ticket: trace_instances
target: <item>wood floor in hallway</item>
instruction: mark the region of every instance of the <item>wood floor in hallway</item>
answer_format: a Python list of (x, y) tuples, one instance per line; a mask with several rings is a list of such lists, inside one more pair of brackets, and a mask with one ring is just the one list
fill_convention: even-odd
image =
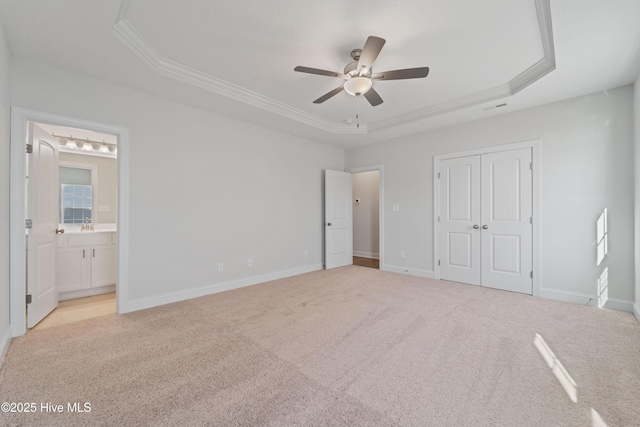
[(353, 256), (353, 265), (370, 268), (379, 269), (379, 259), (368, 258), (362, 257)]

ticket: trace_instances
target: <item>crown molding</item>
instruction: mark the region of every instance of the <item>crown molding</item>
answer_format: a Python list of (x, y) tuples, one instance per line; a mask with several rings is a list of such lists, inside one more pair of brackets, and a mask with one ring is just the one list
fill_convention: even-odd
[(334, 134), (353, 135), (367, 134), (399, 126), (495, 100), (512, 96), (535, 82), (556, 68), (555, 53), (551, 17), (550, 0), (533, 0), (535, 4), (544, 56), (538, 61), (506, 83), (461, 97), (370, 124), (362, 124), (359, 128), (345, 124), (336, 124), (309, 113), (242, 87), (223, 80), (163, 57), (126, 19), (131, 0), (123, 0), (112, 33), (129, 49), (157, 73), (261, 109)]

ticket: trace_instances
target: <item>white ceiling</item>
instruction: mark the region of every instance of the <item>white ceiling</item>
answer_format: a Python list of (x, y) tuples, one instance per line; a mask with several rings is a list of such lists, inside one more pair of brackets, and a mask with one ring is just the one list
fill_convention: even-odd
[[(326, 0), (318, 3), (289, 0), (260, 1), (161, 0), (1, 0), (0, 15), (12, 55), (82, 74), (317, 141), (347, 148), (625, 85), (633, 82), (640, 68), (640, 0), (417, 0)], [(343, 92), (319, 105), (311, 101), (342, 84), (340, 79), (294, 72), (293, 68), (299, 65), (341, 72), (350, 59), (350, 51), (363, 46), (368, 35), (380, 36), (387, 41), (374, 66), (374, 71), (430, 66), (430, 75), (425, 79), (374, 82), (375, 87), (385, 102), (376, 108)], [(361, 127), (346, 122), (359, 112)], [(489, 108), (506, 101), (507, 107)]]

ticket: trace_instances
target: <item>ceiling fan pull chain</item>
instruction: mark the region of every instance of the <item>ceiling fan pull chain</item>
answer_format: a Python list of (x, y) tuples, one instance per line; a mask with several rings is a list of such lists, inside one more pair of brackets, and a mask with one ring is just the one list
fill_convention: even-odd
[(359, 124), (360, 126), (359, 119), (359, 103), (360, 95), (356, 96), (356, 125), (359, 130)]

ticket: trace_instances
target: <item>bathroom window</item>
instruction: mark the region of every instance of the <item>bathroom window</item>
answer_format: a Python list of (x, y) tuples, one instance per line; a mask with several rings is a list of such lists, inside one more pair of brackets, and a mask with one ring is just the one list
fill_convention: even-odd
[(91, 185), (82, 185), (62, 184), (61, 187), (62, 221), (63, 224), (82, 224), (87, 217), (89, 223), (92, 223), (92, 189)]
[(95, 222), (96, 195), (95, 188), (97, 184), (97, 165), (61, 161), (59, 168), (60, 200), (60, 224), (82, 224), (87, 217), (89, 223)]

